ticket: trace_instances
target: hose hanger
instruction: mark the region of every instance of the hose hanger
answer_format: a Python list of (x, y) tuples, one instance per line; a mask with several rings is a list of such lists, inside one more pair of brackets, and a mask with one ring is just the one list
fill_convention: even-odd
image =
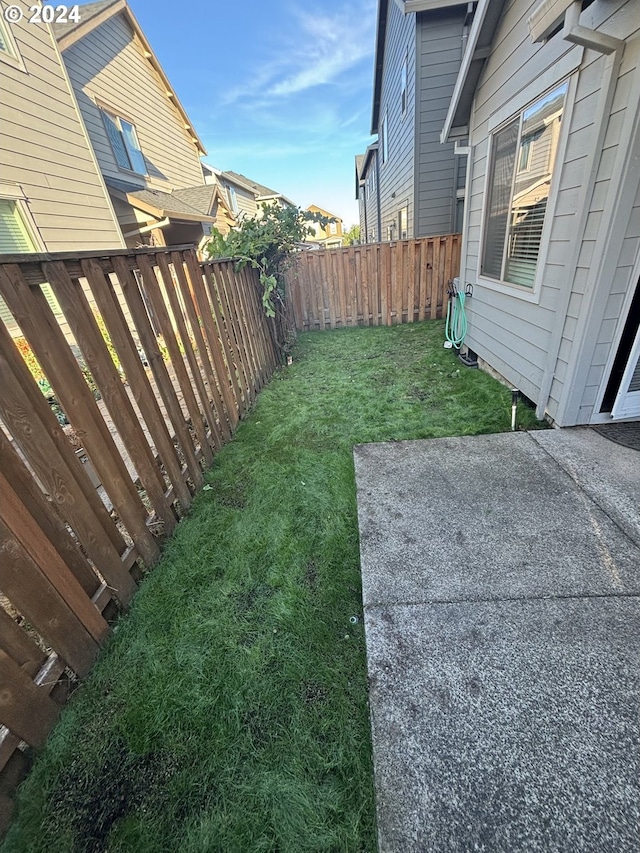
[(448, 300), (445, 328), (445, 333), (446, 341), (444, 345), (447, 348), (454, 347), (459, 350), (467, 333), (467, 321), (465, 309), (465, 299), (471, 296), (472, 291), (466, 290), (466, 292), (458, 289), (457, 280), (454, 279), (449, 282), (447, 290)]

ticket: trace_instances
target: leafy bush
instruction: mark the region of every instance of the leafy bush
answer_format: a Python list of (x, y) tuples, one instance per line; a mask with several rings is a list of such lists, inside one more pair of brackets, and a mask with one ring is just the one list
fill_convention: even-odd
[(293, 255), (314, 231), (309, 223), (318, 223), (325, 227), (330, 220), (320, 214), (302, 210), (297, 207), (281, 207), (278, 203), (266, 204), (261, 205), (261, 214), (241, 221), (235, 229), (224, 235), (214, 228), (211, 240), (206, 248), (209, 259), (224, 258), (237, 260), (238, 269), (248, 264), (259, 271), (264, 309), (268, 317), (276, 319), (279, 346), (284, 353), (287, 340), (291, 338), (292, 330), (287, 328), (285, 306), (284, 272)]

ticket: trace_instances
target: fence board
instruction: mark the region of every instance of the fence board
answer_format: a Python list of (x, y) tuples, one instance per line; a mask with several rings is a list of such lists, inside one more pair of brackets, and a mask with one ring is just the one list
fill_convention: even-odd
[[(182, 348), (179, 348), (172, 333), (173, 346), (180, 368), (176, 372), (181, 388), (189, 382), (182, 352), (184, 350), (198, 398), (192, 389), (188, 392), (188, 398), (191, 402), (189, 409), (202, 449), (206, 463), (210, 465), (213, 460), (213, 450), (222, 446), (221, 439), (216, 443), (217, 426), (215, 416), (211, 409), (208, 393), (205, 387), (197, 357), (191, 341), (176, 288), (178, 281), (178, 273), (174, 267), (175, 283), (169, 265), (169, 261), (166, 255), (159, 253), (154, 259), (157, 265), (169, 303), (174, 321), (182, 343)], [(205, 431), (203, 420), (208, 426), (211, 437), (210, 441)]]
[(249, 304), (251, 281), (246, 275), (247, 271), (244, 267), (234, 276), (229, 276), (227, 283), (227, 294), (232, 308), (232, 312), (237, 315), (237, 327), (241, 338), (243, 350), (246, 355), (248, 376), (250, 383), (248, 391), (250, 404), (254, 401), (255, 397), (264, 384), (265, 378), (263, 367), (268, 361), (263, 339), (260, 334), (251, 334), (251, 330), (256, 324)]
[(51, 647), (55, 648), (69, 665), (79, 674), (83, 675), (87, 673), (97, 654), (98, 645), (62, 598), (60, 591), (53, 586), (14, 535), (4, 520), (0, 516), (0, 540), (2, 544), (2, 559), (0, 563), (0, 589), (25, 618), (31, 622)]
[[(159, 349), (157, 340), (149, 319), (146, 307), (135, 277), (126, 260), (121, 257), (113, 257), (113, 266), (133, 320), (144, 352), (185, 460), (188, 471), (194, 485), (202, 481), (202, 473), (176, 392)], [(191, 501), (190, 497), (188, 503), (182, 506), (187, 509)]]
[(312, 251), (300, 254), (285, 273), (285, 283), (296, 328), (301, 330), (344, 327), (350, 325), (388, 325), (419, 320), (442, 318), (448, 281), (458, 275), (460, 258), (460, 236), (456, 234), (389, 243), (369, 244), (341, 249)]
[[(190, 493), (184, 481), (178, 456), (156, 398), (145, 371), (138, 351), (110, 278), (105, 274), (95, 259), (83, 259), (81, 262), (83, 273), (91, 285), (94, 298), (104, 320), (123, 367), (130, 391), (141, 413), (167, 475), (182, 505), (186, 508), (190, 503)], [(165, 524), (165, 530), (168, 534), (175, 524), (169, 519)]]
[[(90, 390), (43, 293), (39, 288), (31, 289), (24, 279), (18, 267), (14, 265), (3, 268), (2, 276), (9, 286), (5, 288), (4, 298), (29, 340), (31, 347), (49, 380), (61, 405), (83, 443), (102, 481), (109, 484), (109, 495), (120, 516), (134, 538), (142, 556), (150, 563), (158, 556), (158, 547), (146, 526), (146, 513), (121, 457)], [(59, 271), (51, 264), (43, 263), (45, 278), (56, 293)]]
[(175, 523), (175, 517), (171, 507), (165, 497), (165, 484), (128, 395), (112, 359), (78, 279), (72, 280), (66, 272), (63, 261), (50, 265), (56, 269), (56, 296), (86, 361), (119, 434), (125, 445), (138, 476), (166, 529), (171, 530)]
[(204, 395), (203, 405), (207, 406), (209, 428), (216, 447), (221, 448), (225, 442), (221, 425), (227, 421), (215, 371), (202, 331), (199, 318), (193, 299), (190, 277), (182, 256), (179, 252), (171, 252), (171, 261), (176, 274), (178, 290), (180, 294), (195, 346), (197, 351), (196, 362), (200, 364), (200, 369), (204, 372), (208, 390), (200, 391), (200, 395)]
[(34, 677), (44, 662), (46, 654), (18, 625), (15, 620), (6, 613), (0, 605), (0, 646), (22, 670)]
[(94, 561), (120, 601), (125, 605), (135, 590), (135, 584), (123, 564), (126, 545), (120, 533), (113, 523), (44, 397), (33, 381), (26, 366), (14, 346), (4, 325), (0, 322), (0, 382), (2, 389), (0, 396), (0, 415), (16, 442), (27, 456), (31, 465), (64, 519), (70, 524), (90, 558)]
[(2, 504), (0, 508), (0, 517), (17, 541), (51, 585), (57, 589), (62, 599), (94, 640), (101, 643), (106, 637), (109, 627), (80, 585), (71, 571), (26, 506), (0, 470), (0, 494), (2, 494)]
[[(0, 683), (0, 785), (9, 786), (10, 760), (23, 739), (34, 745), (42, 744), (59, 711), (49, 695), (70, 667), (82, 676), (89, 670), (110, 627), (102, 612), (113, 614), (113, 602), (126, 607), (137, 586), (130, 573), (141, 556), (150, 567), (160, 552), (148, 524), (160, 520), (166, 533), (176, 524), (178, 509), (187, 510), (192, 498), (189, 479), (196, 489), (204, 482), (200, 461), (209, 462), (231, 433), (279, 361), (271, 323), (263, 313), (255, 270), (236, 271), (232, 261), (201, 265), (192, 247), (0, 257), (0, 293), (20, 326), (26, 344), (46, 375), (101, 481), (97, 490), (3, 322), (0, 328)], [(48, 281), (65, 315), (63, 327), (49, 307), (40, 287)], [(77, 361), (80, 353), (103, 397), (97, 404)], [(173, 365), (173, 376), (167, 369), (156, 336), (161, 328)], [(114, 360), (125, 370), (126, 387)], [(110, 340), (104, 339), (98, 313)], [(193, 438), (185, 418), (191, 418)]]
[(43, 532), (62, 556), (66, 564), (86, 594), (92, 597), (100, 587), (100, 581), (84, 555), (70, 535), (67, 529), (53, 509), (51, 502), (46, 500), (42, 490), (26, 467), (2, 430), (0, 430), (0, 471), (4, 473), (23, 503), (28, 506), (31, 514)]
[[(140, 271), (142, 275), (144, 290), (151, 304), (169, 354), (171, 368), (175, 375), (190, 418), (192, 428), (202, 451), (208, 464), (212, 461), (213, 457), (208, 444), (201, 413), (196, 400), (191, 379), (187, 371), (184, 359), (173, 325), (176, 321), (176, 317), (170, 317), (170, 307), (165, 303), (154, 267), (155, 259), (142, 256), (139, 260)], [(202, 484), (202, 473), (198, 463), (191, 473), (197, 488)], [(173, 284), (169, 276), (169, 280), (163, 282), (166, 294)], [(197, 446), (195, 441), (190, 437), (187, 443), (191, 444), (195, 454)]]
[(217, 302), (217, 285), (210, 264), (204, 265), (204, 278), (198, 271), (197, 266), (191, 262), (186, 265), (190, 272), (190, 278), (194, 296), (202, 321), (210, 352), (213, 358), (231, 432), (236, 426), (239, 419), (238, 409), (229, 371), (221, 348), (223, 336), (219, 334), (217, 323), (214, 318), (213, 304)]
[(230, 276), (234, 273), (227, 261), (218, 265), (216, 269), (216, 283), (218, 288), (219, 328), (224, 330), (223, 344), (228, 371), (235, 396), (239, 414), (242, 415), (247, 411), (249, 403), (247, 393), (249, 382), (245, 373), (244, 357), (242, 350), (241, 338), (236, 327), (230, 297)]
[(49, 731), (56, 720), (60, 710), (59, 706), (43, 691), (38, 688), (32, 681), (7, 654), (0, 649), (0, 720), (18, 736), (32, 746), (42, 746)]
[(171, 258), (177, 273), (178, 283), (189, 322), (205, 373), (209, 390), (216, 416), (216, 434), (222, 443), (230, 440), (232, 432), (230, 423), (221, 394), (221, 381), (217, 373), (212, 354), (209, 350), (204, 336), (196, 303), (194, 299), (194, 291), (191, 279), (191, 272), (185, 263), (183, 257), (178, 253), (172, 253)]

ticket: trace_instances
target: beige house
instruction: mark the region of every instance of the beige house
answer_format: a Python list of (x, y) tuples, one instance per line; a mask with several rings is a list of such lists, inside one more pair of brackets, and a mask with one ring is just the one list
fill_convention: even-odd
[(314, 234), (307, 237), (308, 242), (317, 243), (326, 248), (334, 248), (342, 246), (343, 226), (341, 218), (315, 205), (310, 205), (306, 210), (311, 213), (320, 215), (330, 221), (324, 226), (318, 222), (314, 222), (310, 223), (310, 227), (314, 229)]
[[(276, 203), (282, 207), (296, 207), (295, 203), (282, 194), (235, 172), (219, 170), (208, 164), (202, 163), (202, 169), (206, 184), (218, 186), (222, 196), (226, 201), (233, 217), (233, 222), (239, 222), (246, 218), (260, 217), (262, 205)], [(221, 228), (216, 222), (216, 227), (223, 233), (227, 233), (230, 228)]]
[(80, 21), (52, 25), (101, 173), (107, 187), (126, 246), (203, 243), (216, 222), (227, 223), (233, 219), (227, 202), (218, 187), (205, 185), (200, 161), (205, 149), (145, 36), (125, 0), (102, 0), (80, 7)]
[(0, 176), (0, 253), (122, 248), (123, 244), (121, 233), (54, 38), (47, 23), (28, 23), (28, 3), (18, 2), (25, 14), (20, 22), (10, 23), (0, 17), (0, 87), (2, 91), (3, 113), (0, 128), (1, 167)]
[[(31, 252), (107, 249), (122, 248), (124, 243), (117, 220), (54, 38), (48, 23), (28, 23), (28, 3), (18, 2), (24, 13), (21, 21), (10, 23), (0, 17), (0, 86), (3, 102), (3, 113), (0, 128), (1, 169), (0, 174), (0, 254)], [(15, 337), (21, 333), (5, 305), (0, 300), (0, 316)], [(45, 286), (45, 293), (53, 307), (57, 308), (52, 292)]]

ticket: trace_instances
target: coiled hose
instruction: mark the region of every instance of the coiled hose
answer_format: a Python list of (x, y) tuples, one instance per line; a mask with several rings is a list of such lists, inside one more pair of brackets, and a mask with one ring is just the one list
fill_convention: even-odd
[(445, 332), (446, 339), (458, 350), (463, 342), (467, 332), (467, 319), (465, 309), (465, 293), (454, 289), (450, 290), (446, 317)]

